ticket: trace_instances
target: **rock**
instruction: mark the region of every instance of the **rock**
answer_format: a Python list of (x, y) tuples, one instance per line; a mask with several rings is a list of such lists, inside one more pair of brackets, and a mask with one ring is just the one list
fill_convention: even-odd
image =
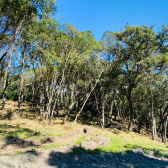
[(155, 152), (154, 151), (150, 151), (149, 154), (150, 156), (154, 156)]
[(161, 160), (164, 161), (168, 162), (168, 159), (163, 157), (162, 156)]
[(136, 148), (138, 149), (134, 149), (133, 152), (133, 153), (145, 155), (145, 154), (142, 148)]
[(122, 152), (119, 154), (123, 157), (124, 157), (124, 153)]
[(107, 146), (109, 143), (110, 139), (102, 135), (97, 135), (97, 136), (91, 139), (91, 141), (95, 143), (100, 146)]
[(17, 149), (18, 148), (17, 145), (13, 144), (8, 144), (10, 145), (5, 146), (5, 150), (8, 151), (12, 151)]

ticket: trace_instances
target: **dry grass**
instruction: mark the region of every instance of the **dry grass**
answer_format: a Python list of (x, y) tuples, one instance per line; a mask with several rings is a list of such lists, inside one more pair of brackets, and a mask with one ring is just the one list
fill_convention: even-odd
[[(11, 113), (17, 112), (17, 102), (7, 101), (6, 104), (6, 108), (4, 111), (0, 110), (0, 124), (1, 128), (0, 133), (0, 139), (2, 143), (0, 145), (1, 150), (1, 154), (6, 154), (10, 151), (24, 151), (34, 149), (42, 148), (46, 149), (51, 148), (55, 148), (61, 146), (72, 146), (76, 145), (79, 146), (85, 141), (91, 141), (87, 144), (93, 144), (94, 148), (96, 148), (103, 152), (126, 152), (138, 147), (142, 147), (146, 152), (153, 150), (162, 155), (166, 150), (168, 153), (167, 144), (160, 143), (162, 142), (158, 141), (152, 141), (150, 136), (145, 133), (147, 135), (139, 134), (134, 132), (130, 133), (126, 131), (127, 126), (127, 122), (121, 119), (118, 123), (117, 120), (112, 127), (103, 130), (96, 126), (89, 126), (78, 123), (76, 123), (73, 129), (70, 129), (72, 122), (68, 122), (65, 124), (63, 124), (63, 117), (55, 118), (50, 126), (40, 122), (39, 114), (37, 107), (36, 111), (32, 111), (30, 104), (23, 103), (21, 107), (21, 116), (9, 119), (10, 118), (5, 118), (6, 114)], [(99, 146), (92, 143), (92, 138), (99, 135), (106, 137), (110, 139), (109, 145), (105, 146)], [(84, 128), (87, 128), (88, 132), (84, 134)], [(17, 141), (21, 142), (24, 144), (22, 147)], [(12, 146), (11, 145), (15, 146), (8, 149), (8, 146)], [(59, 112), (63, 115), (64, 110)], [(122, 126), (122, 129), (116, 129)], [(15, 140), (15, 143), (11, 142)], [(26, 147), (25, 144), (29, 144)]]

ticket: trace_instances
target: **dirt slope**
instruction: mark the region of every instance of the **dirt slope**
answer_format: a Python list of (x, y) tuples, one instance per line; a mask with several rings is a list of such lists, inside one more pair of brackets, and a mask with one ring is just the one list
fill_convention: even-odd
[(133, 152), (126, 154), (121, 153), (117, 154), (109, 153), (110, 154), (105, 154), (101, 153), (96, 155), (92, 155), (84, 153), (79, 155), (68, 154), (68, 152), (72, 150), (71, 149), (70, 147), (57, 147), (59, 148), (44, 150), (40, 150), (32, 152), (28, 152), (23, 154), (17, 154), (10, 156), (0, 156), (0, 167), (3, 168), (64, 168), (78, 168), (76, 167), (97, 168), (101, 167), (110, 168), (115, 168), (119, 167), (128, 168), (168, 168), (168, 159), (164, 158), (159, 158), (152, 156), (148, 156), (144, 155), (142, 149), (138, 149)]

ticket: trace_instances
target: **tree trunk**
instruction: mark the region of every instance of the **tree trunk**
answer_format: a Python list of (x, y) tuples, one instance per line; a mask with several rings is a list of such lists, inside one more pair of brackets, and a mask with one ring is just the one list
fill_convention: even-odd
[(64, 124), (65, 124), (68, 118), (70, 113), (73, 109), (77, 101), (77, 99), (74, 103), (73, 101), (72, 103), (69, 107), (66, 113), (64, 120)]
[(165, 121), (164, 124), (165, 122), (164, 129), (164, 142), (167, 143), (167, 128), (168, 120), (168, 116), (165, 117)]
[(105, 114), (105, 110), (104, 112), (106, 100), (107, 98), (107, 94), (105, 94), (105, 97), (103, 101), (102, 102), (102, 129), (104, 129), (105, 125), (105, 119), (104, 121)]
[(103, 101), (102, 104), (102, 128), (103, 130), (105, 125), (104, 120), (104, 111), (105, 105), (105, 101)]
[(1, 64), (1, 68), (0, 77), (0, 93), (2, 90), (3, 83), (4, 69), (5, 65), (5, 61), (3, 60), (0, 64)]
[(11, 53), (9, 59), (9, 61), (5, 76), (4, 88), (3, 95), (2, 109), (2, 111), (5, 107), (6, 94), (8, 82), (10, 69), (11, 65), (12, 57), (14, 49), (14, 44), (13, 42), (11, 49)]
[(117, 108), (116, 103), (117, 105), (116, 100), (114, 100), (114, 119), (116, 122), (117, 118)]
[(152, 123), (152, 139), (155, 140), (157, 139), (156, 124), (156, 120), (154, 115), (154, 111), (153, 104), (154, 103), (153, 100), (153, 94), (151, 97), (151, 109)]
[(116, 104), (117, 116), (119, 119), (120, 117), (120, 112), (117, 102)]
[(25, 64), (25, 54), (26, 46), (25, 44), (24, 49), (22, 56), (22, 64), (20, 78), (20, 86), (19, 90), (18, 105), (18, 113), (20, 116), (20, 108), (22, 100), (23, 88), (23, 76)]
[(128, 129), (131, 133), (132, 132), (133, 126), (133, 113), (132, 100), (132, 87), (130, 87), (128, 91), (128, 95), (127, 99), (128, 97), (129, 107), (130, 112), (129, 119), (129, 124)]
[(92, 91), (88, 94), (88, 95), (82, 106), (80, 110), (77, 114), (73, 123), (71, 127), (72, 128), (76, 122), (78, 117), (82, 111), (88, 99), (89, 98)]
[(168, 117), (167, 112), (168, 108), (168, 104), (164, 110), (164, 112), (162, 116), (162, 142), (166, 143), (167, 141), (167, 131)]
[(4, 58), (4, 57), (9, 53), (10, 47), (13, 54), (13, 50), (16, 39), (19, 32), (22, 26), (24, 21), (25, 21), (25, 18), (28, 13), (28, 11), (26, 11), (25, 14), (24, 14), (22, 19), (16, 28), (16, 30), (15, 30), (12, 42), (7, 50), (0, 58), (0, 64), (1, 62)]
[(100, 123), (101, 127), (102, 126), (101, 115), (100, 108), (99, 110), (99, 105), (96, 94), (95, 93), (96, 106), (96, 108), (98, 112)]
[(65, 88), (62, 86), (64, 82), (64, 76), (65, 72), (64, 74), (65, 68), (63, 72), (62, 78), (59, 84), (59, 88), (57, 90), (58, 94), (57, 92), (54, 103), (52, 107), (51, 108), (52, 102), (51, 104), (54, 94), (55, 91), (56, 93), (56, 89), (54, 89), (56, 86), (56, 81), (57, 77), (55, 73), (55, 77), (54, 81), (55, 87), (53, 87), (51, 94), (50, 100), (51, 99), (49, 102), (50, 104), (50, 110), (52, 111), (48, 111), (48, 114), (50, 118), (49, 119), (49, 125), (51, 123), (53, 116), (57, 101), (58, 101), (59, 96), (60, 92), (63, 92), (61, 91)]
[(40, 58), (39, 66), (40, 80), (39, 92), (40, 96), (39, 94), (40, 98), (39, 104), (40, 108), (40, 121), (44, 120), (43, 119), (44, 108), (44, 104), (43, 99), (44, 99), (43, 86), (42, 78), (41, 65), (42, 67), (41, 63), (41, 59)]
[(63, 91), (61, 91), (60, 96), (60, 106), (63, 107), (64, 106), (63, 103)]
[(166, 116), (162, 121), (162, 142), (166, 143), (167, 141), (167, 121), (168, 117)]
[[(91, 94), (96, 87), (98, 82), (98, 80), (97, 80), (94, 86), (87, 96), (86, 97), (86, 98), (80, 110), (77, 114), (73, 123), (71, 127), (72, 128), (76, 122), (78, 117), (82, 111), (85, 105)], [(100, 78), (103, 71), (102, 71), (99, 78)]]
[(110, 120), (112, 125), (112, 119), (113, 113), (114, 101), (114, 92), (113, 95), (111, 103), (110, 111), (111, 115), (111, 119)]
[[(5, 107), (6, 93), (7, 86), (8, 82), (10, 69), (12, 58), (13, 53), (14, 49), (15, 42), (19, 31), (22, 26), (24, 20), (26, 15), (27, 15), (27, 11), (26, 13), (23, 17), (23, 18), (19, 24), (15, 31), (13, 40), (11, 44), (11, 52), (8, 65), (7, 70), (7, 72), (5, 78), (4, 89), (3, 96), (2, 109), (6, 108)], [(6, 55), (9, 53), (10, 47), (9, 47), (6, 53), (0, 58), (0, 63), (5, 56)]]

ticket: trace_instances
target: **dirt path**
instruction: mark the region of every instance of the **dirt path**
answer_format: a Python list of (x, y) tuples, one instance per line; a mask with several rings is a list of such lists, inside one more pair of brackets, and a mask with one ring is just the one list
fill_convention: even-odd
[(101, 153), (96, 155), (92, 155), (84, 153), (79, 155), (71, 155), (67, 153), (72, 149), (69, 147), (57, 147), (59, 148), (44, 150), (40, 150), (21, 154), (17, 154), (10, 156), (0, 156), (0, 167), (3, 168), (75, 168), (79, 167), (88, 168), (97, 168), (101, 167), (110, 168), (116, 168), (120, 167), (127, 168), (168, 168), (168, 159), (164, 158), (159, 158), (152, 156), (146, 156), (141, 149), (138, 149), (133, 152), (126, 154), (121, 153), (117, 154), (110, 153), (108, 154), (103, 154)]

